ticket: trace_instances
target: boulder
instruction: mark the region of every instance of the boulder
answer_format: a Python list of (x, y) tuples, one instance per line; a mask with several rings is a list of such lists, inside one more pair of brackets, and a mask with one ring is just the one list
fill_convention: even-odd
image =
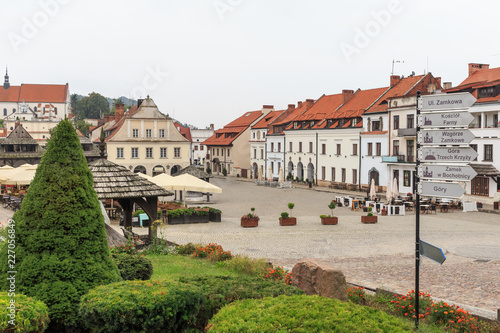
[(347, 286), (344, 274), (339, 270), (311, 258), (305, 258), (295, 265), (292, 270), (292, 284), (304, 291), (308, 295), (318, 295), (320, 296), (339, 299), (343, 301), (347, 301)]

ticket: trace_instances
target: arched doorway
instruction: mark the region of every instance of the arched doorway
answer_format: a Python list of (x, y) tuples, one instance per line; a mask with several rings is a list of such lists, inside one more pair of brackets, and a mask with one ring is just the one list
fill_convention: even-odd
[(303, 181), (305, 179), (303, 178), (304, 174), (303, 166), (302, 162), (299, 162), (297, 165), (297, 177), (299, 181)]
[(371, 184), (371, 180), (374, 179), (376, 187), (377, 186), (379, 186), (379, 171), (375, 168), (371, 168), (368, 173), (368, 184)]
[(287, 168), (287, 178), (292, 177), (293, 179), (294, 171), (293, 162), (291, 161), (289, 161)]
[(147, 174), (146, 172), (146, 168), (144, 166), (140, 165), (138, 167), (137, 165), (134, 169), (134, 173), (140, 173)]
[(153, 168), (152, 176), (155, 176), (162, 173), (165, 173), (165, 168), (163, 166), (159, 165), (158, 165)]
[(307, 177), (308, 181), (313, 181), (314, 177), (314, 165), (311, 163), (309, 163), (307, 167)]
[(181, 170), (181, 166), (177, 165), (174, 165), (171, 169), (171, 175), (173, 175), (179, 171)]
[(254, 179), (259, 179), (259, 176), (258, 167), (257, 163), (253, 163), (252, 171), (252, 175)]

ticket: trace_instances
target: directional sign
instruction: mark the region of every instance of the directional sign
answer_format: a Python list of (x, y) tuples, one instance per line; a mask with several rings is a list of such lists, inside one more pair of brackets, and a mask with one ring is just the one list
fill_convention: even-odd
[(438, 262), (436, 263), (442, 264), (446, 259), (446, 258), (443, 252), (440, 248), (430, 244), (421, 240), (419, 240), (419, 244), (420, 254), (425, 257), (432, 260)]
[(448, 165), (428, 164), (423, 164), (419, 166), (419, 176), (426, 179), (454, 180), (463, 181), (469, 181), (474, 178), (477, 174), (473, 168), (469, 166)]
[(463, 187), (459, 184), (455, 182), (431, 182), (421, 181), (421, 195), (426, 196), (448, 197), (455, 198), (459, 198), (463, 195), (465, 191)]
[(478, 156), (477, 152), (473, 149), (469, 147), (422, 147), (420, 160), (423, 162), (467, 162), (467, 163), (471, 162)]
[(452, 111), (450, 112), (432, 112), (426, 113), (422, 115), (422, 121), (421, 126), (422, 128), (437, 127), (450, 127), (467, 126), (475, 119), (470, 112), (466, 111)]
[(422, 133), (421, 144), (424, 145), (450, 145), (467, 144), (471, 142), (475, 137), (471, 131), (467, 129), (448, 129), (444, 130), (425, 130), (420, 133)]
[(430, 95), (426, 95), (422, 96), (422, 111), (435, 110), (463, 109), (469, 108), (475, 103), (476, 99), (468, 92), (462, 93), (444, 94)]

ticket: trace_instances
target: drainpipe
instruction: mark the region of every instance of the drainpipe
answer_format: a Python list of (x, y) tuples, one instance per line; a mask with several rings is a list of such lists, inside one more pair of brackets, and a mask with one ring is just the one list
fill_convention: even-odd
[(359, 147), (358, 152), (359, 156), (358, 161), (359, 159), (358, 178), (358, 189), (361, 193), (361, 169), (362, 165), (361, 158), (362, 158), (361, 151), (361, 133), (360, 131), (359, 138)]
[[(286, 165), (286, 136), (284, 136), (283, 139), (283, 150), (284, 148), (283, 155), (283, 164), (284, 174), (286, 173), (287, 176), (288, 174), (287, 169), (285, 163)], [(284, 175), (285, 180), (287, 177)]]
[(316, 160), (315, 175), (315, 183), (317, 186), (317, 181), (318, 159), (318, 132), (316, 132), (316, 153), (315, 151), (316, 156)]

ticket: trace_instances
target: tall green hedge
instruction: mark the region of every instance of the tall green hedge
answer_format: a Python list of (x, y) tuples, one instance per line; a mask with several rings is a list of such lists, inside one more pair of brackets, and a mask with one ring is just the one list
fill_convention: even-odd
[[(16, 291), (41, 300), (49, 307), (50, 327), (55, 330), (78, 325), (77, 311), (81, 296), (96, 286), (122, 280), (119, 271), (110, 258), (104, 223), (97, 196), (93, 186), (93, 178), (88, 166), (75, 130), (69, 120), (65, 119), (60, 122), (54, 130), (48, 143), (47, 149), (26, 194), (20, 210), (16, 212), (13, 218), (15, 222), (15, 249)], [(7, 271), (12, 270), (7, 263), (7, 247), (3, 247), (0, 256), (0, 290), (7, 290), (9, 286), (6, 277)]]

